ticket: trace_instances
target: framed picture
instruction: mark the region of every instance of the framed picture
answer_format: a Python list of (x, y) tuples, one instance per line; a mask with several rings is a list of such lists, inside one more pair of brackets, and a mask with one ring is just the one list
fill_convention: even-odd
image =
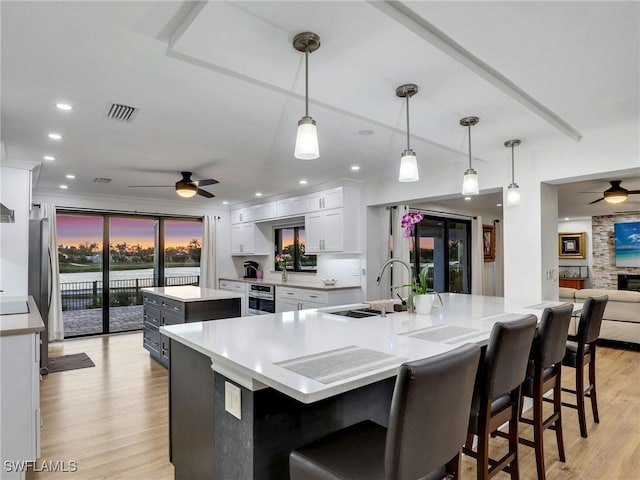
[(586, 232), (580, 232), (576, 233), (558, 233), (558, 244), (559, 258), (567, 258), (582, 259), (586, 258)]
[(483, 254), (485, 262), (491, 262), (495, 261), (495, 241), (496, 243), (495, 234), (495, 227), (492, 225), (483, 225)]

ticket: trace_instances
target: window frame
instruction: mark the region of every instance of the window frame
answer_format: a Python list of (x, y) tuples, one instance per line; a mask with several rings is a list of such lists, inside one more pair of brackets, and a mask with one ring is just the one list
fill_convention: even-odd
[(317, 273), (317, 255), (313, 254), (305, 254), (305, 256), (311, 257), (315, 257), (315, 265), (313, 269), (301, 269), (300, 258), (302, 254), (300, 251), (300, 244), (299, 237), (300, 229), (305, 229), (305, 224), (297, 224), (293, 225), (279, 225), (274, 227), (274, 267), (275, 271), (283, 271), (275, 260), (275, 256), (282, 253), (282, 230), (289, 229), (294, 229), (294, 237), (292, 261), (291, 266), (287, 266), (286, 270), (289, 272), (304, 273)]

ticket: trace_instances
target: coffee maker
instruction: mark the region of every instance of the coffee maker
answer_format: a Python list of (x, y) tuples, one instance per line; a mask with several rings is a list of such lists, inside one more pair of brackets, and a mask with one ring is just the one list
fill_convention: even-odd
[(244, 277), (242, 278), (257, 278), (257, 272), (259, 265), (257, 262), (253, 261), (245, 261), (244, 264)]

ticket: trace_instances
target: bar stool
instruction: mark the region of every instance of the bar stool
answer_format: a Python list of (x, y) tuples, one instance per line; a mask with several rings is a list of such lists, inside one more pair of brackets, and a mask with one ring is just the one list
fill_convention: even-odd
[(460, 450), (465, 437), (467, 420), (481, 348), (469, 344), (435, 357), (402, 364), (399, 369), (392, 400), (388, 430), (368, 420), (341, 430), (294, 451), (290, 455), (290, 480), (362, 479), (371, 480), (395, 480), (412, 479), (431, 480), (440, 479), (449, 473), (457, 480), (460, 469)]
[[(576, 369), (576, 389), (561, 388), (563, 391), (572, 393), (576, 395), (576, 404), (572, 404), (563, 402), (562, 405), (578, 410), (579, 423), (581, 435), (584, 439), (588, 437), (587, 431), (584, 398), (589, 397), (591, 401), (593, 415), (595, 423), (599, 423), (599, 418), (597, 406), (595, 369), (596, 353), (596, 341), (599, 335), (604, 312), (608, 299), (607, 294), (596, 297), (589, 297), (585, 300), (579, 321), (577, 335), (569, 335), (566, 344), (566, 350), (562, 364)], [(584, 368), (588, 365), (588, 373), (589, 383), (585, 388), (584, 381)]]
[[(467, 440), (462, 452), (476, 458), (478, 480), (488, 480), (501, 470), (509, 472), (513, 480), (519, 479), (518, 460), (518, 421), (521, 387), (525, 377), (529, 354), (536, 327), (537, 320), (534, 315), (526, 315), (517, 320), (506, 323), (496, 323), (493, 327), (487, 349), (478, 369), (478, 375), (476, 379), (469, 421)], [(489, 459), (489, 435), (506, 422), (508, 422), (508, 452), (498, 460)], [(474, 433), (478, 438), (477, 452), (472, 451), (473, 437)]]
[[(543, 431), (548, 428), (555, 429), (559, 457), (561, 461), (565, 462), (561, 414), (561, 380), (562, 362), (565, 352), (567, 336), (573, 308), (572, 304), (564, 304), (551, 308), (544, 309), (538, 329), (534, 338), (530, 354), (526, 377), (522, 387), (522, 397), (527, 396), (533, 398), (533, 419), (522, 417), (522, 399), (520, 405), (520, 422), (533, 425), (534, 442), (520, 437), (520, 443), (534, 448), (535, 452), (538, 480), (545, 480), (543, 437)], [(553, 402), (553, 411), (549, 417), (543, 420), (543, 401)], [(548, 399), (543, 396), (553, 388), (553, 399)]]

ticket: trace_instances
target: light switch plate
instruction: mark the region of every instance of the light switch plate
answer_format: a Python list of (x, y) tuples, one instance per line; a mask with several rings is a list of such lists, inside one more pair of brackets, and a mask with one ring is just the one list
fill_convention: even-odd
[(229, 382), (225, 382), (225, 410), (238, 419), (241, 420), (241, 389)]

